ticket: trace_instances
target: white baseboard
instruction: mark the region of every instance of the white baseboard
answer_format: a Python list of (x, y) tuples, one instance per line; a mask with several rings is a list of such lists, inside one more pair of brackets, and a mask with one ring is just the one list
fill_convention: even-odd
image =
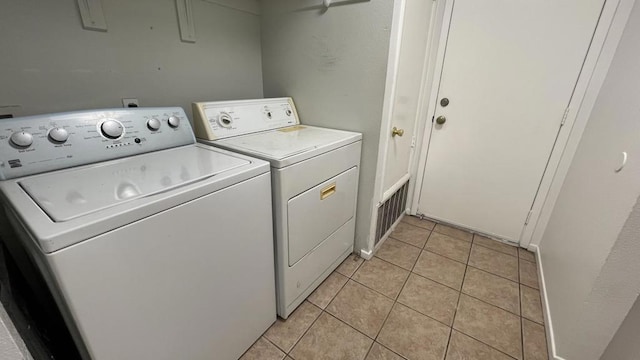
[(366, 260), (370, 260), (373, 256), (374, 252), (373, 250), (366, 251), (368, 250), (362, 249), (360, 251), (360, 256)]
[(536, 244), (529, 244), (528, 249), (535, 252), (536, 256), (538, 273), (542, 302), (543, 313), (545, 324), (545, 330), (546, 334), (549, 359), (558, 360), (565, 360), (565, 359), (557, 355), (555, 340), (554, 336), (553, 325), (549, 309), (549, 302), (547, 294), (546, 285), (541, 257), (538, 245)]

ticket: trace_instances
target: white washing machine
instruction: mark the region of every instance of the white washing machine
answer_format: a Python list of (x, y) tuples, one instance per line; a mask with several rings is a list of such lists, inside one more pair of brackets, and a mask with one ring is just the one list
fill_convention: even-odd
[(142, 108), (75, 112), (0, 120), (0, 192), (3, 205), (2, 238), (21, 274), (12, 278), (26, 280), (36, 295), (35, 304), (50, 294), (83, 358), (98, 360), (150, 359), (235, 360), (276, 320), (275, 287), (269, 163), (260, 160), (196, 143), (189, 122), (182, 108)]
[(354, 241), (356, 205), (362, 135), (358, 133), (301, 125), (292, 98), (193, 103), (195, 137), (201, 142), (270, 161), (272, 170), (274, 222), (276, 245), (276, 266), (278, 315), (286, 319), (301, 302), (353, 251)]

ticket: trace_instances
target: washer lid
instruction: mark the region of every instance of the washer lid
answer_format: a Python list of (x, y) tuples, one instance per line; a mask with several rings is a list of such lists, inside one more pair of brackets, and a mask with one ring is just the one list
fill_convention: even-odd
[(35, 176), (18, 181), (19, 184), (38, 205), (54, 222), (63, 222), (137, 199), (146, 197), (205, 179), (248, 164), (248, 160), (202, 147), (186, 146), (118, 160), (86, 167)]
[[(209, 143), (224, 147), (228, 149), (236, 150), (268, 160), (281, 160), (292, 157), (299, 154), (307, 153), (312, 156), (322, 153), (361, 139), (361, 134), (352, 132), (301, 125), (296, 125), (279, 129), (220, 140)], [(303, 160), (302, 158), (296, 161)]]

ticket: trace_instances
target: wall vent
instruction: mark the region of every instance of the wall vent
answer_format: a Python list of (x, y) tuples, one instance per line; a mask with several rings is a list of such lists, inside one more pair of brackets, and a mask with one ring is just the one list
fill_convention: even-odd
[(377, 245), (385, 236), (391, 227), (398, 219), (402, 215), (406, 208), (407, 196), (409, 181), (408, 181), (403, 185), (392, 195), (378, 207), (376, 228), (375, 245)]

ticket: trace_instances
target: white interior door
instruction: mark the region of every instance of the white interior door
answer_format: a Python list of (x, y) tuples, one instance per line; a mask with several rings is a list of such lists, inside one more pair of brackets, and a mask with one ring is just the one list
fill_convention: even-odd
[[(394, 190), (408, 179), (413, 144), (420, 97), (422, 76), (425, 66), (425, 59), (428, 43), (432, 9), (434, 2), (421, 0), (406, 0), (403, 14), (401, 42), (399, 52), (396, 82), (393, 97), (391, 120), (389, 128), (383, 130), (387, 135), (387, 149), (384, 170), (383, 199), (392, 194)], [(394, 135), (391, 130), (395, 127), (399, 132)]]
[[(534, 199), (593, 35), (604, 0), (453, 0), (453, 4), (434, 118), (442, 117), (443, 125), (433, 121), (418, 208), (418, 212), (427, 216), (512, 241), (518, 241)], [(444, 97), (450, 101), (446, 107), (441, 101)]]

